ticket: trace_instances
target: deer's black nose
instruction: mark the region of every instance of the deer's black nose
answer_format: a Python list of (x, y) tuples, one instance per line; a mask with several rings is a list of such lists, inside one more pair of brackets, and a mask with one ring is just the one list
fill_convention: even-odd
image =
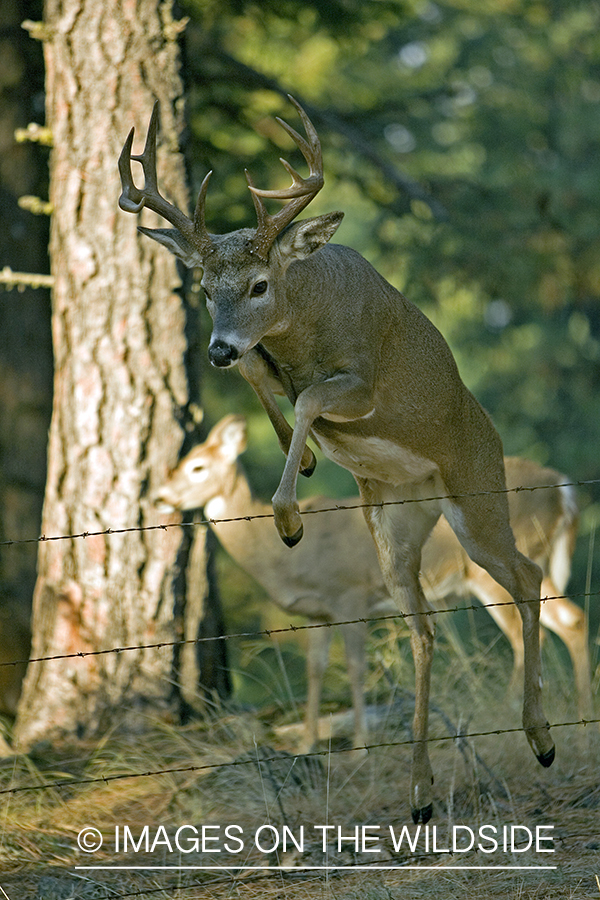
[(239, 353), (236, 347), (221, 340), (217, 340), (210, 344), (208, 351), (209, 359), (212, 365), (216, 367), (227, 367), (232, 365), (239, 357)]

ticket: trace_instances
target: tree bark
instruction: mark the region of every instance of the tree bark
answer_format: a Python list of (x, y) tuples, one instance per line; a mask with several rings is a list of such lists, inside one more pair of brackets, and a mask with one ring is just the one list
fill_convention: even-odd
[[(170, 4), (149, 0), (46, 0), (43, 32), (46, 68), (47, 122), (53, 133), (50, 198), (54, 206), (50, 240), (51, 270), (54, 276), (52, 330), (55, 362), (54, 401), (49, 441), (47, 479), (33, 616), (33, 658), (173, 641), (182, 636), (174, 614), (174, 578), (181, 529), (93, 535), (107, 530), (136, 529), (159, 522), (148, 497), (176, 461), (183, 434), (179, 419), (189, 396), (184, 367), (185, 319), (174, 258), (136, 231), (137, 217), (118, 210), (117, 158), (130, 127), (136, 125), (136, 148), (141, 147), (154, 99), (162, 101), (158, 157), (159, 181), (168, 197), (180, 207), (187, 208), (183, 162), (177, 148), (182, 121), (181, 87), (177, 67), (176, 28), (170, 18)], [(33, 663), (29, 666), (17, 719), (16, 742), (23, 750), (42, 738), (53, 742), (96, 735), (109, 724), (136, 730), (148, 715), (178, 716), (180, 700), (174, 686), (174, 648), (167, 647)], [(89, 537), (54, 540), (48, 538), (89, 532)], [(150, 213), (144, 212), (144, 223), (157, 226)]]

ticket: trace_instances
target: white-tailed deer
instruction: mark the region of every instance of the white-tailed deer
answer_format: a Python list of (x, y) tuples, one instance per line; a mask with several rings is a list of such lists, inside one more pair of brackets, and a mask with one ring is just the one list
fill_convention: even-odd
[[(304, 539), (291, 554), (280, 541), (269, 518), (270, 507), (255, 498), (238, 457), (246, 448), (246, 422), (242, 416), (228, 415), (215, 425), (204, 442), (189, 451), (154, 495), (154, 503), (165, 512), (203, 507), (221, 543), (230, 556), (266, 590), (272, 600), (283, 609), (328, 624), (394, 613), (395, 608), (384, 585), (373, 542), (369, 537), (356, 497), (339, 500), (318, 497), (301, 502), (301, 510), (328, 510), (312, 517)], [(564, 640), (572, 659), (581, 716), (591, 716), (592, 706), (587, 625), (583, 611), (563, 595), (568, 581), (577, 528), (577, 509), (572, 489), (563, 485), (566, 477), (521, 458), (505, 458), (508, 488), (544, 488), (509, 493), (510, 520), (519, 547), (539, 564), (544, 574), (543, 596), (557, 598), (542, 604), (540, 622)], [(518, 611), (511, 600), (504, 590), (468, 557), (444, 518), (440, 518), (424, 547), (421, 578), (427, 599), (438, 603), (451, 594), (474, 594), (486, 607), (512, 645), (514, 660), (512, 684), (523, 675), (523, 642)], [(308, 695), (302, 751), (308, 750), (317, 740), (321, 686), (327, 662), (332, 628), (316, 628), (308, 631)], [(366, 739), (363, 695), (366, 626), (362, 621), (342, 626), (354, 711), (354, 747), (362, 747)], [(335, 512), (336, 505), (349, 507)]]
[[(556, 598), (541, 602), (540, 624), (558, 635), (567, 647), (572, 663), (577, 695), (578, 713), (586, 719), (593, 714), (588, 628), (584, 610), (564, 596), (571, 572), (571, 562), (575, 546), (579, 515), (574, 489), (567, 483), (570, 479), (553, 469), (542, 467), (521, 457), (505, 457), (505, 465), (510, 521), (518, 549), (540, 566), (543, 576), (541, 592), (542, 598)], [(441, 517), (423, 549), (421, 579), (427, 599), (435, 605), (451, 594), (462, 595), (473, 594), (488, 610), (511, 644), (513, 655), (512, 691), (521, 682), (524, 668), (524, 650), (520, 617), (508, 594), (488, 573), (469, 558), (445, 519)]]
[[(273, 504), (276, 527), (283, 541), (293, 547), (303, 535), (296, 494), (297, 473), (313, 471), (314, 456), (305, 443), (310, 435), (327, 456), (353, 473), (366, 508), (365, 517), (373, 537), (386, 586), (399, 611), (410, 613), (411, 644), (415, 665), (414, 745), (410, 793), (413, 820), (426, 822), (431, 817), (433, 776), (427, 748), (428, 710), (434, 629), (419, 579), (421, 548), (442, 512), (472, 560), (488, 571), (516, 601), (523, 620), (524, 658), (523, 729), (540, 764), (550, 766), (555, 750), (542, 705), (539, 630), (541, 569), (517, 550), (509, 522), (501, 441), (488, 416), (462, 382), (449, 347), (433, 324), (353, 249), (328, 243), (344, 217), (341, 211), (293, 222), (323, 185), (321, 149), (313, 124), (295, 100), (308, 140), (279, 120), (305, 157), (311, 172), (305, 180), (285, 161), (293, 185), (280, 191), (257, 190), (248, 178), (258, 220), (257, 227), (220, 235), (208, 234), (204, 210), (209, 176), (202, 183), (193, 219), (162, 198), (157, 187), (156, 154), (158, 111), (154, 108), (143, 153), (132, 157), (133, 129), (127, 139), (118, 163), (122, 182), (121, 209), (137, 214), (146, 206), (175, 227), (140, 230), (165, 246), (187, 265), (203, 267), (202, 283), (213, 325), (208, 354), (213, 365), (225, 368), (236, 364), (256, 392), (271, 421), (287, 458)], [(295, 425), (290, 427), (275, 400), (276, 393), (285, 394), (294, 407)], [(130, 160), (141, 162), (146, 182), (141, 190), (134, 184)], [(268, 213), (261, 198), (285, 201), (285, 207), (274, 215)]]

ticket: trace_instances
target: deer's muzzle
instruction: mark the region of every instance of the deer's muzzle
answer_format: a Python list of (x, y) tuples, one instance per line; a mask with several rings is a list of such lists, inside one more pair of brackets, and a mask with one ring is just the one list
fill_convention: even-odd
[(221, 340), (216, 340), (209, 345), (208, 351), (209, 359), (212, 365), (216, 367), (228, 367), (234, 364), (238, 359), (240, 354), (237, 348), (233, 345)]

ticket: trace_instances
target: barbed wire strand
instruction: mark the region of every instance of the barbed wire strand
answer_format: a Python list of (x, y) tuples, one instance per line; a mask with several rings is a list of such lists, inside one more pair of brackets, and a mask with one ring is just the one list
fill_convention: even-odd
[[(272, 762), (281, 761), (281, 756), (252, 757), (220, 763), (193, 764), (135, 773), (120, 773), (98, 777), (82, 779), (69, 779), (0, 789), (0, 795), (88, 785), (93, 784), (106, 784), (131, 778), (144, 778), (205, 771), (250, 765), (254, 765), (258, 762)], [(429, 737), (423, 742), (412, 739), (397, 741), (385, 741), (365, 745), (359, 749), (369, 751), (378, 749), (409, 746), (425, 743), (429, 744), (450, 741), (462, 741), (477, 737), (498, 736), (526, 731), (522, 726), (475, 732), (459, 732), (449, 735)], [(585, 719), (581, 718), (573, 721), (563, 722), (548, 725), (551, 729), (567, 727), (584, 727), (600, 723), (600, 718)], [(303, 759), (320, 757), (336, 754), (354, 752), (357, 748), (330, 748), (320, 751), (311, 751), (301, 755)]]
[[(497, 607), (516, 606), (515, 601), (509, 600), (486, 604), (477, 604), (449, 607), (433, 608), (417, 612), (397, 612), (332, 622), (314, 622), (246, 632), (236, 632), (220, 635), (205, 636), (144, 644), (114, 647), (99, 650), (79, 651), (71, 653), (20, 659), (0, 662), (0, 669), (8, 667), (61, 660), (101, 656), (114, 653), (118, 654), (131, 651), (152, 650), (235, 639), (251, 639), (259, 637), (270, 637), (287, 633), (293, 633), (321, 628), (335, 628), (346, 625), (375, 623), (399, 619), (404, 620), (420, 616), (432, 617), (439, 615), (469, 611), (482, 611)], [(529, 600), (523, 599), (520, 603), (543, 603), (561, 600), (579, 599), (600, 595), (600, 589), (594, 591), (552, 596)]]
[[(332, 623), (310, 623), (282, 628), (205, 637), (200, 638), (114, 648), (13, 661), (0, 663), (0, 667), (27, 663), (79, 658), (146, 649), (157, 649), (185, 644), (239, 638), (266, 636), (321, 627), (337, 627), (341, 625), (409, 618), (416, 615), (435, 615), (490, 608), (494, 606), (512, 605), (513, 600), (495, 604), (466, 606), (427, 610), (420, 613), (398, 613), (382, 616), (364, 617)], [(11, 540), (0, 542), (0, 546), (58, 540), (74, 539), (153, 530), (166, 530), (173, 527), (186, 527), (273, 518), (273, 513), (216, 520), (210, 519), (191, 522), (173, 523), (117, 529), (110, 528), (95, 532), (84, 532), (76, 534), (51, 536), (42, 535), (34, 539)], [(314, 510), (301, 510), (302, 514), (308, 515), (374, 506), (401, 505), (409, 503), (458, 499), (462, 497), (476, 496), (556, 488), (556, 484), (550, 485), (524, 486), (508, 489), (472, 492), (458, 495), (447, 495), (418, 499), (407, 499), (370, 504), (337, 504), (331, 507)], [(147, 777), (184, 772), (200, 771), (217, 768), (213, 763), (200, 766), (188, 766), (150, 772), (116, 775), (93, 779), (69, 780), (0, 790), (0, 794), (106, 782), (126, 778)], [(429, 738), (427, 743), (518, 732), (523, 728), (513, 728)], [(364, 746), (366, 750), (415, 744), (414, 739), (397, 742), (384, 742)], [(599, 722), (598, 719), (581, 719), (573, 722), (557, 723), (551, 727), (583, 726)], [(577, 486), (600, 483), (600, 479), (565, 483), (561, 486)], [(322, 756), (329, 752), (347, 752), (344, 748), (328, 751), (314, 752), (306, 756)], [(219, 766), (244, 765), (247, 761), (233, 761)], [(562, 596), (542, 598), (541, 602), (569, 598)], [(571, 596), (596, 596), (600, 590)], [(534, 600), (521, 602), (539, 602)]]
[[(35, 538), (7, 539), (0, 541), (0, 546), (5, 546), (79, 539), (166, 530), (173, 528), (195, 527), (267, 519), (274, 519), (273, 512), (218, 519), (205, 518), (189, 522), (161, 523), (152, 525), (134, 526), (115, 528), (109, 527), (100, 530), (56, 535), (41, 535)], [(574, 487), (595, 484), (600, 484), (600, 479), (584, 480), (533, 486), (519, 486), (512, 488), (485, 490), (420, 498), (408, 498), (370, 503), (343, 503), (319, 509), (300, 509), (300, 515), (318, 515), (324, 513), (358, 509), (379, 508), (417, 503), (436, 502), (447, 500), (457, 500), (472, 497), (527, 492), (533, 492), (537, 490), (555, 489), (559, 487)]]

